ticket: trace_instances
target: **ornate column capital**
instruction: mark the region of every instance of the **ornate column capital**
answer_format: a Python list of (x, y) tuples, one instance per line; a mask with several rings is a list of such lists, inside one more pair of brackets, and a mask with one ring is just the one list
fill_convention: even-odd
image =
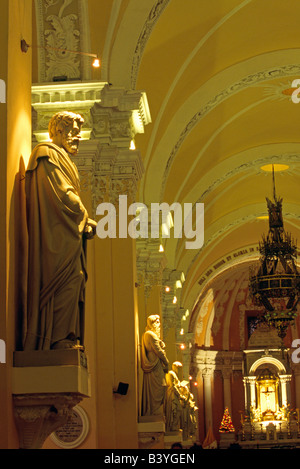
[(94, 126), (91, 111), (95, 103), (101, 102), (101, 93), (105, 84), (104, 82), (59, 82), (61, 83), (36, 84), (32, 86), (33, 127), (33, 135), (35, 142), (39, 143), (49, 141), (48, 124), (52, 116), (59, 111), (68, 111), (81, 114), (84, 119), (84, 123), (81, 134), (83, 140), (90, 140)]
[(82, 400), (83, 396), (72, 394), (64, 394), (52, 393), (54, 394), (14, 395), (14, 414), (19, 436), (20, 449), (41, 449), (45, 441), (50, 434), (68, 422), (72, 414), (72, 409)]
[(215, 369), (215, 367), (211, 365), (209, 366), (207, 366), (201, 367), (199, 371), (204, 380), (206, 381), (211, 379), (214, 373)]
[(135, 201), (138, 184), (144, 172), (144, 167), (139, 150), (135, 149), (134, 138), (137, 133), (143, 133), (145, 126), (151, 122), (151, 118), (146, 93), (142, 91), (136, 91), (113, 87), (105, 82), (95, 81), (74, 82), (44, 83), (32, 86), (33, 128), (34, 143), (49, 142), (48, 125), (51, 118), (56, 112), (66, 110), (80, 114), (85, 118), (81, 134), (82, 140), (78, 155), (74, 158), (83, 182), (83, 188), (92, 188), (94, 213), (99, 204), (105, 201), (110, 202), (117, 208), (120, 195), (127, 195), (131, 203)]
[(122, 88), (116, 88), (109, 86), (106, 82), (96, 81), (85, 81), (81, 82), (64, 82), (32, 85), (33, 129), (33, 134), (37, 142), (49, 141), (48, 126), (50, 118), (57, 112), (66, 110), (81, 114), (85, 121), (81, 133), (83, 140), (93, 139), (104, 145), (111, 145), (123, 149), (129, 149), (136, 134), (144, 132), (144, 127), (151, 122), (151, 118), (146, 93), (142, 91), (129, 91)]
[(20, 448), (25, 449), (34, 449), (41, 448), (47, 437), (54, 431), (65, 424), (71, 415), (72, 410), (81, 400), (90, 396), (90, 380), (85, 353), (75, 349), (66, 351), (55, 351), (24, 352), (14, 352), (14, 366), (12, 370), (12, 389), (15, 419), (19, 434)]
[(292, 377), (292, 375), (279, 375), (279, 378), (281, 383), (285, 383), (285, 384), (291, 381)]
[(244, 382), (244, 383), (252, 385), (255, 385), (256, 380), (256, 376), (244, 376), (243, 380)]
[(222, 367), (221, 371), (222, 373), (223, 379), (230, 379), (230, 378), (232, 374), (232, 368), (230, 367), (225, 367), (227, 366), (223, 367)]
[(139, 283), (144, 282), (145, 292), (147, 298), (153, 286), (162, 286), (162, 274), (167, 262), (166, 258), (165, 253), (160, 251), (160, 243), (159, 239), (143, 238), (139, 238), (136, 240), (137, 252), (137, 267), (138, 281)]

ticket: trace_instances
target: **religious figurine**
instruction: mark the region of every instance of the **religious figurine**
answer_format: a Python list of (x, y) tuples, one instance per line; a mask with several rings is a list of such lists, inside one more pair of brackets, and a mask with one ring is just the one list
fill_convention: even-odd
[(166, 378), (167, 387), (166, 392), (165, 402), (164, 409), (166, 420), (166, 431), (171, 432), (175, 431), (179, 431), (181, 426), (182, 416), (182, 411), (180, 389), (180, 382), (176, 373), (173, 369), (167, 373)]
[(52, 143), (41, 143), (34, 148), (29, 161), (25, 178), (26, 203), (28, 232), (28, 269), (27, 308), (24, 312), (23, 331), (23, 350), (46, 350), (62, 348), (73, 348), (83, 343), (85, 286), (87, 278), (86, 271), (86, 239), (94, 237), (96, 230), (96, 222), (90, 219), (80, 197), (80, 183), (77, 169), (69, 155), (77, 155), (83, 118), (79, 115), (67, 112), (59, 112), (52, 117), (49, 124), (49, 133)]
[(197, 408), (193, 394), (189, 390), (189, 382), (182, 379), (182, 363), (177, 361), (172, 363), (172, 370), (166, 375), (167, 387), (165, 403), (166, 430), (170, 432), (175, 431), (182, 430), (183, 438), (186, 440), (195, 434), (197, 426)]
[(141, 416), (163, 415), (163, 405), (165, 396), (166, 384), (165, 374), (168, 372), (168, 366), (169, 362), (165, 352), (165, 344), (160, 338), (160, 317), (157, 315), (152, 315), (147, 318), (147, 325), (142, 338), (141, 359), (141, 365), (144, 373), (143, 378), (142, 403)]
[(195, 399), (193, 394), (191, 392), (190, 394), (189, 402), (190, 412), (190, 426), (189, 435), (191, 436), (195, 435), (197, 428), (197, 412), (198, 408), (196, 405)]
[(188, 440), (189, 436), (190, 436), (191, 424), (191, 419), (190, 398), (190, 393), (188, 387), (188, 382), (186, 381), (182, 381), (181, 383), (180, 390), (181, 394), (182, 416), (182, 424), (181, 426), (182, 430), (183, 440)]

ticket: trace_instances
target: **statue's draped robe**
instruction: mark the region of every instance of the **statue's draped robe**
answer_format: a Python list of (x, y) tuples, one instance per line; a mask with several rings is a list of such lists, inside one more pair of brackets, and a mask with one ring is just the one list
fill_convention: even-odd
[(28, 271), (27, 306), (23, 319), (23, 350), (49, 350), (54, 343), (66, 339), (78, 339), (82, 341), (84, 293), (86, 279), (85, 256), (85, 249), (83, 241), (83, 233), (88, 217), (87, 211), (81, 202), (80, 195), (79, 175), (76, 167), (64, 149), (52, 144), (37, 144), (31, 155), (27, 169), (25, 183), (29, 248), (28, 253)]
[(164, 344), (160, 339), (153, 331), (149, 330), (144, 333), (142, 339), (141, 361), (141, 365), (144, 372), (143, 378), (142, 401), (142, 416), (159, 415), (162, 411), (161, 407), (164, 401), (166, 385), (165, 374), (165, 370), (169, 364), (164, 350)]
[(175, 372), (171, 370), (166, 376), (166, 381), (167, 385), (165, 401), (164, 405), (166, 421), (166, 431), (179, 431), (181, 423), (182, 415), (182, 408), (180, 398), (180, 394), (179, 390), (180, 382)]

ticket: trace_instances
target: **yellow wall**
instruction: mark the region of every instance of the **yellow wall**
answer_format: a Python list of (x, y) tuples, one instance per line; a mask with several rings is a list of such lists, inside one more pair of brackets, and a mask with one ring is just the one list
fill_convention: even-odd
[(16, 233), (19, 233), (20, 211), (19, 188), (20, 177), (19, 173), (20, 167), (27, 163), (31, 149), (31, 53), (23, 54), (20, 47), (20, 37), (26, 37), (27, 42), (31, 42), (31, 26), (32, 0), (26, 0), (20, 2), (1, 0), (1, 26), (0, 38), (1, 42), (0, 63), (0, 78), (6, 80), (7, 92), (7, 104), (0, 104), (0, 115), (1, 123), (0, 127), (1, 191), (0, 213), (1, 217), (0, 240), (1, 247), (0, 262), (0, 285), (1, 289), (0, 310), (0, 338), (6, 342), (6, 364), (0, 364), (0, 397), (1, 407), (0, 430), (0, 448), (18, 448), (18, 439), (14, 423), (11, 390), (11, 374), (13, 354), (15, 347), (15, 320), (16, 316), (19, 266), (15, 265), (18, 261), (18, 253)]
[[(0, 214), (1, 218), (0, 229), (0, 315), (0, 336), (2, 340), (7, 340), (6, 333), (6, 295), (3, 293), (6, 292), (6, 226), (4, 222), (6, 215), (6, 157), (7, 151), (6, 138), (7, 120), (6, 116), (7, 108), (6, 104), (0, 104), (0, 165), (1, 169), (0, 174)], [(6, 403), (8, 398), (7, 393), (7, 366), (0, 364), (0, 402), (6, 404), (1, 406), (0, 431), (0, 448), (7, 448), (7, 407)], [(8, 17), (8, 1), (1, 0), (1, 20), (0, 37), (1, 43), (0, 78), (7, 81), (7, 59), (8, 51), (7, 47), (8, 29), (7, 19)]]
[[(137, 301), (135, 289), (135, 245), (133, 239), (117, 239), (95, 240), (95, 266), (96, 318), (96, 339), (98, 354), (96, 376), (97, 381), (98, 419), (98, 448), (137, 448), (137, 417), (138, 413), (137, 382), (137, 311)], [(129, 383), (128, 393), (125, 397), (113, 393), (113, 388), (117, 387), (119, 382)]]

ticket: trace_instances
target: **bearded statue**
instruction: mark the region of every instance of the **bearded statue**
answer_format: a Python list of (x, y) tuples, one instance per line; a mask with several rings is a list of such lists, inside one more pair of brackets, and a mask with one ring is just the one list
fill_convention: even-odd
[(93, 237), (96, 231), (96, 222), (90, 219), (87, 211), (80, 197), (80, 183), (77, 169), (70, 156), (77, 155), (83, 118), (79, 115), (67, 112), (61, 112), (54, 115), (49, 124), (49, 133), (52, 143), (42, 143), (37, 145), (32, 152), (25, 175), (26, 206), (28, 235), (28, 258), (26, 291), (27, 295), (23, 315), (23, 350), (45, 350), (77, 347), (83, 344), (84, 322), (85, 285), (87, 280), (86, 269), (86, 240)]

